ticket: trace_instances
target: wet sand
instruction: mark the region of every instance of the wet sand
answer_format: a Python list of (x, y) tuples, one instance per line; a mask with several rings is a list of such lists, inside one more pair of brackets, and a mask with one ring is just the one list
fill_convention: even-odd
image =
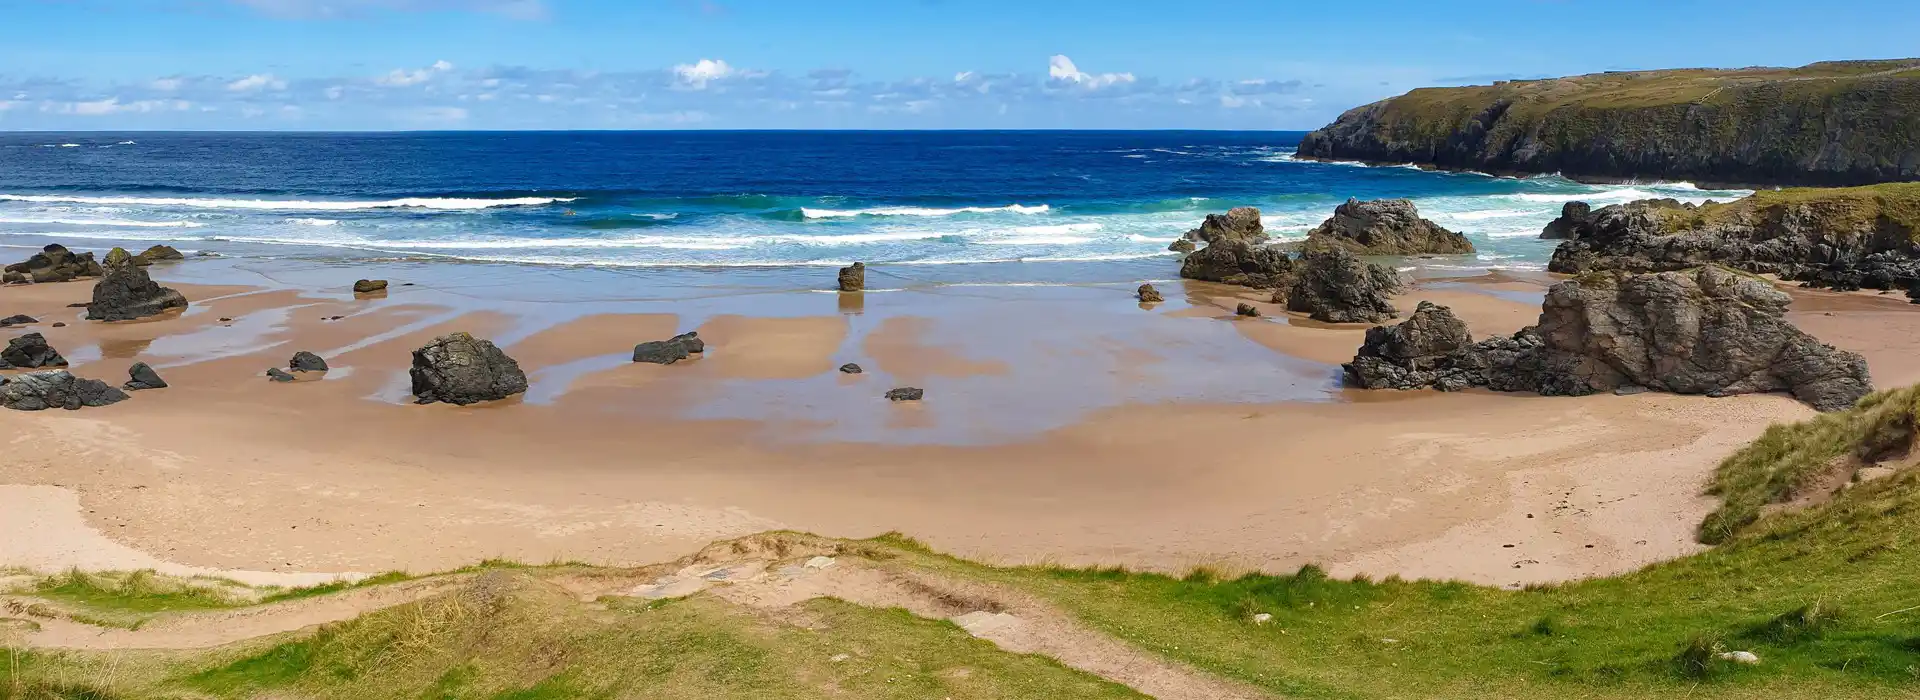
[[(88, 283), (0, 288), (0, 314), (29, 313), (43, 322), (4, 333), (42, 332), (74, 362), (74, 373), (120, 383), (133, 360), (153, 363), (173, 386), (103, 409), (0, 414), (0, 483), (74, 492), (89, 532), (48, 531), (35, 536), (83, 544), (98, 536), (173, 565), (263, 572), (434, 571), (489, 557), (633, 564), (670, 560), (711, 540), (782, 527), (853, 538), (900, 530), (940, 549), (993, 561), (1120, 564), (1174, 571), (1199, 564), (1282, 571), (1315, 561), (1343, 573), (1446, 577), (1503, 585), (1614, 573), (1696, 550), (1690, 532), (1713, 503), (1699, 492), (1714, 463), (1770, 424), (1813, 415), (1784, 396), (1547, 398), (1486, 393), (1354, 392), (1339, 388), (1337, 363), (1351, 357), (1365, 327), (1321, 325), (1268, 306), (1270, 318), (1234, 319), (1230, 308), (1248, 292), (1204, 284), (1160, 283), (1170, 301), (1143, 309), (1126, 285), (943, 287), (854, 295), (755, 290), (669, 299), (636, 298), (630, 290), (591, 300), (543, 301), (426, 280), (371, 299), (323, 288), (176, 285), (195, 303), (185, 314), (119, 325), (79, 321)], [(494, 338), (526, 368), (533, 388), (522, 398), (468, 408), (407, 403), (409, 350), (454, 329)], [(1795, 320), (1831, 343), (1866, 353), (1881, 382), (1920, 375), (1913, 353), (1920, 308), (1811, 298)], [(1452, 306), (1480, 336), (1513, 331), (1535, 319), (1542, 281), (1491, 276), (1422, 282), (1401, 304), (1406, 312), (1421, 298)], [(706, 355), (669, 366), (631, 364), (631, 345), (696, 328), (710, 345)], [(335, 369), (288, 385), (260, 376), (299, 350), (322, 353)], [(907, 382), (929, 391), (923, 404), (890, 404), (880, 394)], [(59, 558), (0, 552), (0, 565), (63, 566)], [(154, 273), (195, 278), (191, 262)], [(843, 362), (863, 364), (863, 375), (839, 374)]]

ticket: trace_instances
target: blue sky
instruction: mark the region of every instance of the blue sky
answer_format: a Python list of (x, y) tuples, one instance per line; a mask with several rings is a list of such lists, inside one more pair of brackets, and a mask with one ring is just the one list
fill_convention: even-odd
[(1308, 129), (1348, 108), (1418, 87), (1612, 70), (1692, 66), (1798, 65), (1818, 60), (1920, 56), (1920, 15), (1906, 2), (1782, 2), (1536, 0), (1313, 2), (1202, 0), (1175, 2), (1063, 0), (0, 0), (0, 130), (182, 129), (1109, 128)]

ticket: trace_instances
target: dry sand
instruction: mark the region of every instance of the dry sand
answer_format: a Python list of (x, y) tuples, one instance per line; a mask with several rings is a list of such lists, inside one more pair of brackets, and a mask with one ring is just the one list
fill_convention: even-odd
[[(444, 570), (489, 557), (634, 565), (674, 559), (712, 540), (782, 527), (853, 538), (900, 530), (943, 550), (999, 562), (1117, 563), (1172, 571), (1201, 564), (1283, 571), (1315, 561), (1345, 573), (1450, 577), (1501, 585), (1616, 573), (1695, 550), (1690, 531), (1712, 504), (1699, 493), (1715, 462), (1771, 424), (1813, 415), (1786, 397), (1580, 397), (1339, 391), (1335, 378), (1365, 329), (1319, 325), (1269, 307), (1270, 319), (1231, 319), (1239, 292), (1210, 285), (1169, 285), (1162, 308), (1140, 309), (1120, 290), (1093, 290), (1076, 305), (1004, 307), (995, 299), (924, 316), (890, 309), (916, 302), (906, 293), (865, 295), (854, 310), (830, 295), (807, 295), (810, 313), (772, 318), (721, 313), (691, 320), (657, 304), (575, 318), (446, 305), (408, 289), (374, 300), (276, 290), (182, 288), (196, 303), (186, 314), (132, 324), (79, 322), (87, 284), (0, 288), (0, 310), (41, 315), (38, 330), (76, 361), (75, 373), (120, 382), (132, 360), (153, 363), (174, 386), (99, 410), (1, 414), (0, 513), (33, 512), (33, 544), (0, 547), (0, 566), (191, 567), (267, 574)], [(499, 338), (534, 380), (527, 398), (468, 408), (407, 404), (408, 350), (452, 329)], [(1913, 348), (1920, 311), (1855, 298), (1828, 310), (1796, 310), (1796, 320), (1831, 343), (1866, 353), (1882, 381), (1920, 379)], [(1436, 283), (1409, 295), (1451, 305), (1481, 335), (1512, 332), (1538, 314), (1522, 297), (1540, 284), (1507, 278)], [(689, 329), (709, 340), (708, 356), (666, 367), (626, 362), (631, 345)], [(292, 384), (270, 384), (258, 375), (298, 350), (320, 351), (336, 370)], [(877, 396), (894, 381), (932, 381), (925, 405), (890, 405)], [(858, 419), (872, 419), (861, 440), (820, 439)], [(846, 360), (868, 365), (871, 374), (847, 378), (833, 369)], [(1183, 381), (1226, 397), (1179, 395)], [(1018, 435), (1003, 428), (1030, 418), (1040, 428)], [(1084, 321), (1089, 303), (1111, 314)]]

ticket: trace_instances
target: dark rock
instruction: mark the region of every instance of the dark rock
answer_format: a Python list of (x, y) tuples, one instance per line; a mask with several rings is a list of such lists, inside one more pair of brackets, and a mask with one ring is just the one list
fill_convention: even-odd
[(107, 257), (105, 273), (96, 284), (93, 291), (93, 301), (88, 306), (87, 318), (91, 320), (118, 321), (135, 319), (158, 314), (170, 309), (188, 307), (188, 302), (178, 291), (158, 285), (151, 280), (146, 270), (133, 263), (133, 257), (122, 248), (114, 248)]
[(271, 380), (277, 382), (291, 382), (296, 380), (295, 376), (279, 368), (270, 368), (264, 374)]
[(9, 285), (26, 284), (31, 280), (25, 273), (10, 271), (0, 272), (0, 284)]
[(1564, 204), (1561, 215), (1546, 226), (1541, 234), (1540, 239), (1567, 239), (1580, 237), (1579, 231), (1589, 225), (1592, 213), (1591, 207), (1587, 202), (1575, 201)]
[(1359, 255), (1467, 254), (1474, 252), (1474, 247), (1463, 235), (1446, 229), (1418, 216), (1417, 207), (1408, 199), (1394, 199), (1364, 201), (1350, 199), (1336, 208), (1335, 215), (1308, 233), (1307, 249), (1341, 247)]
[(1164, 301), (1163, 295), (1150, 284), (1143, 284), (1137, 289), (1136, 296), (1139, 301), (1145, 303), (1159, 303)]
[(67, 324), (63, 322), (55, 322), (50, 325), (50, 327), (55, 328), (62, 328), (67, 326)]
[(383, 291), (387, 289), (390, 283), (386, 280), (374, 280), (362, 279), (356, 281), (353, 286), (354, 293), (359, 294), (368, 294)]
[(1238, 304), (1235, 311), (1236, 315), (1244, 317), (1260, 317), (1261, 313), (1258, 309), (1250, 304), (1242, 302)]
[(0, 318), (0, 327), (8, 327), (18, 325), (24, 325), (38, 323), (37, 319), (23, 314), (20, 314), (4, 318)]
[(859, 374), (863, 373), (863, 369), (857, 364), (852, 363), (848, 363), (839, 367), (839, 371), (846, 374)]
[(1448, 307), (1423, 300), (1405, 322), (1392, 326), (1378, 326), (1368, 329), (1363, 344), (1353, 361), (1343, 366), (1347, 384), (1368, 389), (1411, 389), (1432, 387), (1447, 390), (1456, 390), (1475, 384), (1464, 376), (1470, 369), (1455, 366), (1456, 354), (1474, 344), (1466, 324), (1455, 316)]
[(229, 317), (221, 317), (217, 320), (222, 323), (228, 323), (233, 321), (233, 319)]
[(1207, 214), (1201, 226), (1186, 233), (1182, 239), (1192, 242), (1211, 244), (1224, 240), (1235, 240), (1254, 245), (1266, 243), (1269, 239), (1265, 232), (1260, 210), (1253, 207), (1236, 207), (1224, 214)]
[(1395, 317), (1398, 313), (1390, 298), (1403, 289), (1397, 270), (1388, 267), (1362, 261), (1341, 247), (1307, 251), (1296, 263), (1296, 278), (1287, 295), (1287, 309), (1307, 313), (1315, 320), (1332, 323), (1376, 323)]
[(154, 262), (183, 260), (185, 256), (173, 247), (164, 245), (155, 245), (135, 256), (135, 265), (149, 265)]
[(313, 352), (302, 351), (294, 353), (289, 362), (288, 368), (297, 372), (328, 372), (329, 368), (325, 360)]
[(55, 408), (74, 410), (84, 407), (97, 407), (109, 405), (127, 399), (128, 395), (102, 381), (75, 377), (65, 370), (55, 370), (17, 375), (0, 381), (0, 406), (13, 410), (34, 411)]
[(167, 388), (168, 384), (147, 364), (143, 362), (136, 362), (129, 367), (130, 380), (123, 387), (128, 390), (141, 390)]
[(1183, 237), (1175, 240), (1167, 246), (1169, 251), (1184, 254), (1193, 252), (1197, 247), (1194, 241)]
[(56, 350), (49, 345), (42, 334), (36, 332), (26, 334), (10, 339), (4, 350), (0, 350), (0, 368), (33, 368), (63, 366), (69, 364)]
[(96, 262), (92, 253), (75, 254), (59, 244), (48, 244), (41, 252), (29, 257), (26, 261), (5, 267), (8, 282), (15, 283), (29, 281), (40, 283), (69, 281), (78, 277), (96, 277), (103, 273), (101, 266)]
[(1273, 247), (1255, 245), (1236, 239), (1222, 239), (1188, 255), (1183, 260), (1179, 275), (1184, 278), (1261, 288), (1274, 288), (1286, 286), (1291, 280), (1293, 261), (1284, 251)]
[(688, 332), (663, 341), (651, 341), (635, 345), (632, 362), (640, 362), (669, 365), (688, 358), (694, 353), (704, 353), (705, 342), (697, 336), (697, 332)]
[(845, 292), (855, 292), (864, 291), (865, 267), (863, 262), (855, 262), (850, 267), (840, 268), (838, 275), (838, 290)]
[(697, 332), (689, 332), (672, 337), (670, 341), (681, 343), (691, 353), (697, 354), (704, 353), (705, 347), (704, 340), (700, 339)]
[(883, 395), (889, 400), (897, 402), (904, 401), (917, 401), (922, 400), (924, 393), (923, 389), (910, 387), (903, 387), (890, 390)]
[(505, 398), (527, 391), (527, 379), (518, 364), (488, 340), (478, 339), (466, 333), (454, 333), (438, 338), (414, 352), (411, 372), (412, 388), (417, 402), (423, 404), (439, 401), (462, 405)]

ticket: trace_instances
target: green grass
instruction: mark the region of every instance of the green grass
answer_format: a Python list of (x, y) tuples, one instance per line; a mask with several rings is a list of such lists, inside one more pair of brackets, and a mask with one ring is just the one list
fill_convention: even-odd
[(384, 585), (406, 581), (414, 578), (409, 573), (395, 571), (375, 575), (356, 581), (335, 581), (322, 584), (278, 590), (263, 596), (259, 602), (263, 604), (323, 596), (351, 589)]
[(1656, 210), (1665, 229), (1677, 232), (1719, 223), (1742, 222), (1758, 227), (1777, 228), (1774, 224), (1790, 219), (1804, 221), (1814, 217), (1821, 221), (1820, 231), (1830, 237), (1867, 236), (1888, 232), (1920, 243), (1920, 183), (1886, 183), (1875, 185), (1841, 188), (1793, 188), (1758, 191), (1746, 198), (1688, 209), (1681, 208)]

